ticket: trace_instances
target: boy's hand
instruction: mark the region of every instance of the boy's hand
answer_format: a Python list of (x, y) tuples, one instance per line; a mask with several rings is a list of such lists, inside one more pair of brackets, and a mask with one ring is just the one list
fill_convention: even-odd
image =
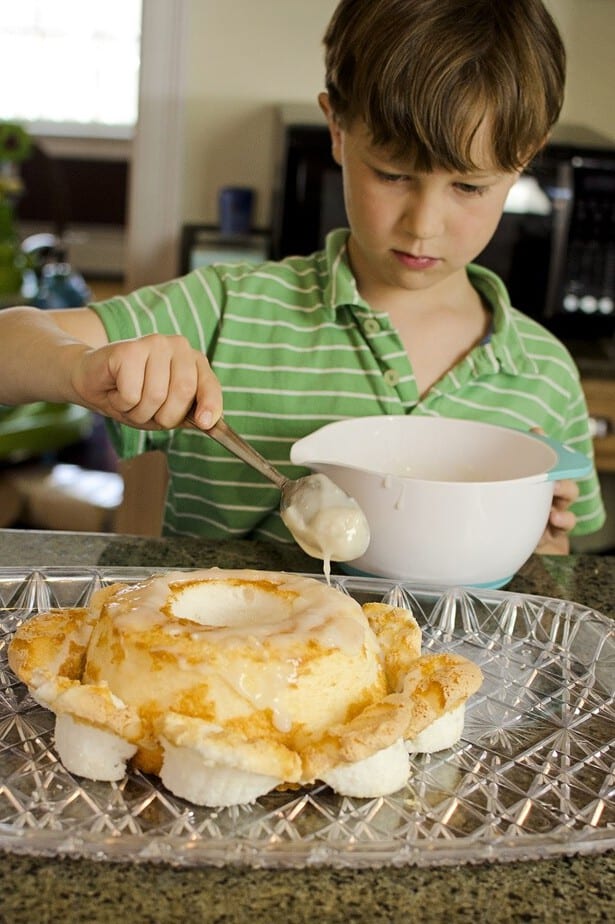
[[(569, 534), (576, 524), (576, 517), (568, 508), (578, 498), (579, 490), (576, 482), (568, 479), (556, 482), (554, 486), (554, 495), (548, 523), (544, 533), (535, 550), (538, 554), (565, 555), (570, 554), (570, 547)], [(533, 427), (531, 432), (544, 435), (544, 429)]]
[(85, 405), (106, 416), (140, 429), (169, 429), (181, 425), (189, 409), (193, 408), (193, 415), (204, 429), (211, 427), (221, 414), (222, 406), (221, 387), (205, 356), (193, 348), (183, 336), (153, 334), (136, 339), (116, 342), (81, 351), (72, 375), (73, 387)]
[(538, 554), (563, 555), (569, 554), (570, 550), (569, 533), (576, 524), (576, 516), (567, 508), (577, 499), (579, 492), (576, 482), (569, 479), (555, 482), (554, 495), (548, 524), (542, 537), (535, 550)]

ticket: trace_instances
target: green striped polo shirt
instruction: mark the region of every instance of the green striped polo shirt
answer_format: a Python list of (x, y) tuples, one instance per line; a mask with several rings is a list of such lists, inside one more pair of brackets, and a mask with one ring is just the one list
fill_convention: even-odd
[[(468, 266), (469, 279), (493, 310), (493, 332), (489, 341), (476, 347), (420, 398), (410, 361), (387, 314), (374, 311), (359, 295), (347, 258), (347, 229), (331, 232), (324, 250), (311, 255), (258, 264), (213, 265), (197, 269), (183, 277), (93, 305), (112, 341), (153, 333), (183, 334), (193, 346), (206, 354), (222, 385), (225, 419), (289, 478), (306, 472), (288, 461), (292, 443), (327, 423), (349, 417), (388, 414), (411, 414), (473, 419), (522, 429), (541, 427), (546, 434), (591, 457), (593, 452), (585, 401), (576, 367), (565, 348), (543, 327), (510, 306), (506, 289), (496, 275), (475, 265)], [(253, 537), (292, 541), (278, 514), (279, 490), (208, 437), (194, 430), (144, 431), (109, 422), (114, 445), (123, 458), (154, 448), (167, 453), (170, 474), (163, 529), (165, 535), (177, 534), (210, 537)], [(580, 482), (580, 498), (574, 506), (578, 534), (591, 532), (603, 525), (604, 513), (596, 473)]]

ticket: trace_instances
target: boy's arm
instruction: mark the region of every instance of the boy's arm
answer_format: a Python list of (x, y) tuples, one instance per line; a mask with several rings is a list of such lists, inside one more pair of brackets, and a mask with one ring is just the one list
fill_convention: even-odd
[(100, 346), (107, 342), (103, 325), (93, 311), (85, 308), (67, 309), (65, 322), (60, 323), (58, 319), (59, 312), (42, 310), (30, 307), (4, 308), (0, 313), (0, 341), (2, 352), (2, 363), (0, 369), (0, 402), (13, 405), (39, 400), (79, 402), (71, 387), (70, 375), (74, 364), (88, 346)]
[(154, 334), (131, 340), (109, 343), (102, 323), (95, 312), (87, 308), (52, 311), (26, 307), (0, 310), (0, 341), (3, 357), (0, 367), (0, 403), (14, 405), (40, 400), (75, 403), (135, 427), (150, 429), (171, 428), (180, 424), (191, 407), (195, 403), (194, 416), (205, 429), (220, 416), (222, 406), (220, 385), (204, 355), (193, 348), (184, 337)]

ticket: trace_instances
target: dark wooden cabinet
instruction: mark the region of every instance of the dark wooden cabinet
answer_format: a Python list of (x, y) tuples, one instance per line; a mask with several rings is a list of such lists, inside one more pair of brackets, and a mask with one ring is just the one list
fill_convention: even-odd
[(615, 472), (615, 378), (583, 378), (583, 386), (587, 400), (589, 411), (594, 423), (596, 434), (594, 438), (594, 444), (596, 456), (596, 465), (599, 472)]

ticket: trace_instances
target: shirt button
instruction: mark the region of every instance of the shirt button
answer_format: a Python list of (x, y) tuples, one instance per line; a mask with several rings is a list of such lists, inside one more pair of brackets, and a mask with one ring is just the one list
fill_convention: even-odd
[(374, 318), (366, 318), (364, 325), (364, 329), (365, 333), (370, 334), (374, 334), (380, 332), (380, 325), (378, 321)]
[(392, 386), (396, 386), (398, 383), (400, 378), (399, 374), (396, 370), (392, 369), (388, 369), (384, 374), (384, 379), (387, 385)]

